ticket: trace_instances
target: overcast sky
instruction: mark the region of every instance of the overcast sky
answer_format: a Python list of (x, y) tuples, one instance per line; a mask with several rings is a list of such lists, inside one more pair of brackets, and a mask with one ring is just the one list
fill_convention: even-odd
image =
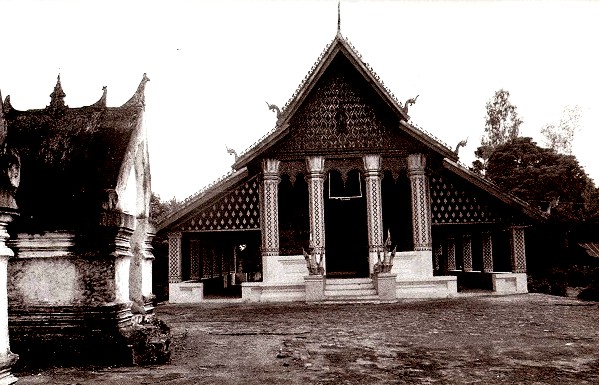
[[(264, 101), (284, 106), (327, 44), (334, 38), (337, 26), (337, 1), (66, 1), (0, 0), (0, 30), (3, 36), (0, 57), (0, 89), (4, 98), (10, 94), (13, 107), (23, 110), (47, 106), (59, 72), (69, 107), (93, 104), (101, 97), (103, 85), (108, 87), (108, 106), (119, 106), (130, 98), (146, 71), (150, 80), (146, 87), (146, 123), (149, 133), (153, 190), (164, 199), (184, 199), (228, 172), (233, 161), (225, 146), (241, 152), (273, 128), (276, 118)], [(420, 94), (410, 113), (413, 121), (452, 147), (469, 137), (468, 146), (460, 151), (461, 161), (470, 165), (484, 129), (485, 103), (501, 88), (508, 90), (523, 122), (520, 133), (542, 142), (540, 130), (545, 123), (557, 123), (565, 106), (581, 106), (583, 117), (574, 147), (575, 154), (593, 180), (599, 181), (599, 164), (596, 153), (599, 142), (599, 56), (597, 52), (599, 1), (476, 2), (472, 1), (341, 1), (341, 30), (401, 102)]]

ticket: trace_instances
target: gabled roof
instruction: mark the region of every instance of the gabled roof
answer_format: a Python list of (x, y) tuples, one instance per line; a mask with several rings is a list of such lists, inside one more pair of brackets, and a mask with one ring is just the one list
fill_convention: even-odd
[(542, 213), (525, 202), (512, 195), (502, 192), (496, 185), (474, 173), (459, 164), (457, 154), (450, 148), (432, 135), (411, 122), (409, 117), (407, 108), (399, 102), (393, 94), (382, 82), (379, 77), (362, 58), (349, 41), (338, 32), (334, 39), (324, 50), (318, 59), (278, 116), (276, 126), (252, 146), (239, 156), (233, 166), (234, 171), (220, 179), (194, 195), (186, 199), (181, 208), (162, 220), (157, 227), (158, 232), (164, 230), (183, 220), (190, 215), (197, 209), (217, 198), (223, 192), (233, 187), (249, 176), (247, 166), (288, 135), (291, 130), (290, 122), (295, 113), (301, 108), (310, 94), (336, 57), (343, 54), (353, 67), (366, 81), (381, 99), (398, 116), (399, 124), (397, 128), (442, 157), (444, 168), (473, 184), (502, 201), (517, 208), (525, 215), (539, 221), (543, 221), (547, 218)]
[(230, 172), (230, 173), (222, 177), (202, 190), (186, 199), (176, 211), (169, 214), (163, 218), (158, 218), (159, 222), (155, 230), (160, 231), (183, 219), (197, 208), (204, 205), (245, 179), (248, 175), (247, 167), (242, 169)]
[(289, 122), (291, 118), (299, 109), (337, 55), (341, 54), (345, 56), (353, 66), (366, 80), (372, 88), (398, 117), (401, 123), (398, 128), (443, 156), (457, 161), (457, 155), (447, 146), (430, 134), (410, 123), (407, 108), (399, 102), (390, 90), (386, 87), (368, 63), (364, 62), (361, 56), (346, 38), (345, 39), (339, 31), (332, 42), (327, 46), (286, 105), (278, 118), (276, 127), (238, 157), (233, 166), (234, 170), (246, 166), (253, 160), (288, 134), (290, 130)]
[(523, 214), (533, 219), (541, 222), (546, 221), (548, 216), (525, 201), (511, 194), (504, 192), (495, 184), (471, 171), (457, 162), (445, 158), (443, 161), (443, 167), (486, 192), (494, 196), (504, 203), (516, 208), (520, 209)]

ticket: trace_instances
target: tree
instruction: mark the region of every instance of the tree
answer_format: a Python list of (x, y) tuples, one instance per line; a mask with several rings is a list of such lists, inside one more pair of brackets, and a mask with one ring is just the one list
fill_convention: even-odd
[(478, 159), (473, 162), (474, 171), (484, 174), (487, 166), (487, 162), (494, 150), (499, 146), (504, 144), (510, 140), (517, 138), (519, 134), (519, 128), (522, 122), (517, 113), (517, 107), (511, 104), (508, 91), (501, 89), (496, 91), (494, 97), (486, 103), (486, 107), (487, 115), (484, 134), (481, 140), (481, 146), (474, 152)]
[(152, 193), (150, 203), (150, 222), (154, 225), (158, 224), (163, 218), (172, 213), (182, 204), (173, 197), (170, 200), (165, 202), (161, 200), (159, 195)]
[(579, 127), (579, 123), (582, 113), (581, 107), (577, 106), (572, 107), (568, 106), (563, 110), (561, 119), (557, 125), (552, 123), (544, 125), (540, 132), (545, 136), (545, 143), (549, 149), (550, 148), (559, 153), (568, 155), (572, 155), (572, 145), (575, 134)]
[(589, 220), (596, 216), (597, 208), (597, 190), (592, 181), (586, 174), (574, 156), (570, 155), (559, 154), (553, 150), (539, 147), (532, 139), (519, 137), (497, 147), (493, 152), (488, 161), (486, 173), (486, 177), (505, 190), (541, 209), (551, 213), (554, 218), (563, 222), (576, 222)]

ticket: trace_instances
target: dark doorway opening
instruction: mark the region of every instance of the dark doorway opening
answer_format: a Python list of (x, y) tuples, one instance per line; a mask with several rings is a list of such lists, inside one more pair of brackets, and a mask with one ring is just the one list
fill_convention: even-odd
[(353, 278), (369, 276), (367, 223), (365, 190), (364, 181), (358, 171), (354, 170), (348, 173), (344, 181), (340, 173), (332, 170), (325, 184), (325, 229), (326, 275), (330, 278)]
[(184, 236), (182, 250), (184, 255), (182, 267), (183, 273), (183, 280), (189, 280), (203, 283), (203, 293), (205, 299), (218, 298), (241, 298), (241, 283), (247, 281), (256, 281), (261, 279), (260, 231), (216, 231), (193, 233)]

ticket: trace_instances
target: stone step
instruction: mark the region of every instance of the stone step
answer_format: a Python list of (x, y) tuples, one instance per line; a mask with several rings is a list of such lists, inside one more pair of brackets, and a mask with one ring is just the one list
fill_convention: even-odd
[(355, 304), (364, 303), (380, 303), (380, 299), (379, 299), (378, 295), (362, 295), (358, 296), (346, 296), (338, 297), (340, 296), (329, 297), (325, 297), (324, 301), (328, 304), (336, 304), (357, 303)]
[(370, 278), (356, 278), (342, 279), (338, 278), (334, 279), (328, 278), (325, 281), (327, 285), (337, 285), (358, 284), (372, 284), (372, 279)]
[(338, 298), (359, 297), (377, 296), (377, 294), (373, 283), (371, 279), (365, 278), (367, 279), (326, 280), (325, 289), (325, 297), (334, 297)]
[(356, 297), (377, 296), (378, 297), (375, 289), (348, 290), (336, 290), (332, 291), (325, 289), (324, 293), (325, 297), (338, 298)]
[(374, 286), (372, 282), (368, 282), (370, 283), (358, 283), (342, 285), (329, 285), (327, 282), (325, 285), (325, 290), (335, 291), (344, 290), (342, 291), (349, 290), (355, 290), (374, 289)]

